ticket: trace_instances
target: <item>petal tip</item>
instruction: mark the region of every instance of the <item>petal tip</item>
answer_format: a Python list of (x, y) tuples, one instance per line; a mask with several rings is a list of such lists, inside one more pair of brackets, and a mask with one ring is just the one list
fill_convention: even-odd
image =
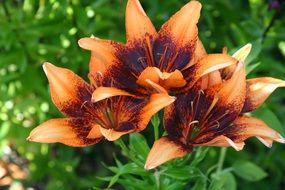
[(48, 75), (48, 69), (52, 67), (54, 67), (54, 65), (48, 62), (44, 62), (42, 66), (43, 69), (46, 75)]
[(162, 137), (154, 142), (153, 146), (150, 151), (147, 157), (146, 162), (144, 168), (147, 170), (153, 169), (166, 162), (173, 159), (182, 157), (188, 154), (190, 152), (179, 144), (171, 140), (167, 137)]
[(145, 164), (144, 169), (146, 170), (150, 170), (155, 168), (156, 166), (149, 164)]
[(134, 8), (130, 6), (133, 6), (141, 13), (146, 16), (146, 14), (141, 5), (139, 1), (140, 0), (128, 0), (127, 7), (129, 7)]
[(279, 134), (279, 136), (278, 134), (279, 138), (275, 140), (278, 142), (285, 144), (285, 138), (283, 137)]
[(232, 57), (236, 58), (239, 62), (240, 61), (244, 62), (248, 56), (251, 50), (252, 46), (252, 45), (253, 44), (249, 43), (247, 44), (234, 53)]
[(28, 141), (32, 141), (32, 137), (30, 135), (25, 139)]

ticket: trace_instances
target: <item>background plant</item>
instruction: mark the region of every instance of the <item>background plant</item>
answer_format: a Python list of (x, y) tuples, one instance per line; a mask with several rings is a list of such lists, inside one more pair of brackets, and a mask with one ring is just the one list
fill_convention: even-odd
[[(283, 189), (285, 178), (285, 155), (284, 146), (275, 143), (272, 148), (268, 149), (254, 139), (248, 141), (247, 145), (242, 152), (236, 152), (232, 149), (204, 148), (196, 149), (190, 156), (170, 162), (153, 171), (145, 171), (143, 167), (146, 156), (155, 138), (162, 135), (162, 126), (159, 120), (159, 115), (153, 118), (148, 129), (141, 134), (128, 135), (114, 144), (106, 142), (102, 142), (96, 146), (78, 149), (67, 147), (63, 145), (46, 145), (30, 143), (25, 140), (31, 129), (48, 119), (61, 116), (51, 102), (49, 95), (47, 81), (42, 70), (41, 66), (44, 61), (48, 61), (57, 65), (71, 69), (86, 79), (88, 66), (89, 52), (80, 49), (77, 44), (78, 39), (94, 34), (99, 37), (125, 42), (124, 19), (124, 12), (126, 0), (95, 0), (70, 0), (66, 1), (44, 0), (0, 0), (0, 159), (8, 163), (16, 163), (28, 176), (23, 180), (14, 180), (10, 187), (4, 187), (12, 189), (32, 187), (36, 189), (76, 189), (99, 188), (144, 189), (148, 187), (152, 189), (252, 189), (252, 185), (257, 189)], [(259, 76), (270, 76), (284, 79), (285, 67), (285, 28), (284, 5), (281, 0), (278, 6), (269, 10), (269, 4), (276, 1), (255, 0), (241, 1), (215, 0), (201, 0), (203, 7), (199, 25), (199, 34), (208, 52), (220, 52), (225, 45), (232, 51), (249, 42), (253, 43), (253, 50), (247, 61), (248, 78)], [(278, 90), (270, 98), (265, 105), (254, 113), (265, 121), (284, 136), (284, 128), (281, 124), (285, 123), (284, 113), (285, 109), (285, 91)], [(187, 2), (186, 0), (151, 1), (141, 0), (142, 5), (158, 29), (163, 23), (175, 12)]]

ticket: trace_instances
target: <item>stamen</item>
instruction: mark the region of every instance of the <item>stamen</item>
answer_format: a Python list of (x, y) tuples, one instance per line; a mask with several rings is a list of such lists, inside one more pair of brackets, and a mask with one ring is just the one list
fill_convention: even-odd
[(191, 141), (198, 135), (200, 130), (199, 125), (199, 121), (195, 120), (193, 121), (192, 121), (188, 124), (188, 128), (186, 129), (185, 140), (187, 142)]
[(83, 106), (89, 114), (95, 117), (91, 118), (98, 124), (102, 126), (104, 126), (105, 123), (104, 120), (101, 119), (101, 117), (99, 117), (97, 113), (92, 109), (94, 108), (91, 108), (88, 104), (87, 106), (88, 101), (84, 101), (81, 106), (80, 108), (83, 109)]
[(165, 48), (163, 53), (159, 55), (161, 55), (159, 62), (158, 66), (159, 64), (159, 69), (160, 67), (162, 71), (166, 71), (161, 67), (164, 65), (162, 65), (164, 61), (168, 48), (168, 46), (169, 45), (165, 44)]
[(155, 66), (155, 63), (154, 58), (152, 52), (152, 47), (151, 43), (150, 38), (147, 34), (146, 37), (146, 41), (147, 47), (146, 45), (146, 50), (148, 57), (147, 55), (147, 60), (150, 66)]
[(202, 120), (204, 120), (202, 121), (206, 120), (209, 114), (212, 110), (218, 101), (219, 98), (216, 96), (215, 96), (210, 106), (207, 111)]
[(193, 120), (195, 121), (191, 121), (188, 125), (189, 127), (194, 124), (199, 123), (199, 121), (197, 120)]
[(82, 109), (88, 101), (84, 101), (80, 107), (80, 109)]
[(191, 108), (191, 113), (193, 116), (194, 110), (194, 102), (192, 101), (190, 102)]
[(145, 57), (139, 57), (137, 61), (141, 63), (141, 64), (144, 68), (147, 67), (147, 60), (146, 62), (147, 58)]
[(178, 55), (178, 51), (177, 53), (176, 51), (175, 56), (173, 56), (171, 60), (168, 62), (166, 70), (167, 71), (171, 72), (171, 68), (173, 68), (174, 63)]
[(202, 90), (199, 90), (198, 95), (199, 96), (196, 96), (194, 100), (196, 104), (195, 107), (193, 115), (194, 119), (196, 115), (196, 110), (198, 109), (198, 105), (200, 100), (201, 93), (200, 95), (201, 91)]

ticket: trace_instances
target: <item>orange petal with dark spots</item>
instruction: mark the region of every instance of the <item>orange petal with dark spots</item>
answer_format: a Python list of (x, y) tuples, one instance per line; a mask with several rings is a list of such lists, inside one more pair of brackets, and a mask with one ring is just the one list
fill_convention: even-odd
[(133, 95), (123, 90), (113, 87), (99, 87), (95, 89), (95, 90), (92, 94), (92, 100), (93, 102), (97, 102), (111, 97), (118, 96), (130, 96), (135, 97), (135, 95)]
[(159, 93), (161, 94), (153, 94), (151, 95), (148, 103), (142, 108), (140, 117), (141, 117), (139, 124), (139, 130), (143, 130), (146, 127), (150, 120), (153, 115), (163, 108), (171, 104), (175, 101), (176, 98), (164, 93)]
[(115, 55), (116, 51), (122, 47), (123, 47), (123, 45), (119, 43), (109, 40), (103, 40), (98, 38), (92, 37), (90, 38), (81, 38), (78, 42), (79, 46), (84, 49), (92, 51), (91, 52), (91, 56), (89, 64), (89, 73), (91, 73), (91, 75), (95, 75), (97, 72), (104, 73), (105, 70), (111, 65), (117, 61), (117, 57)]
[(146, 14), (143, 9), (139, 1), (137, 0), (128, 0), (127, 6), (126, 9), (126, 27), (127, 41), (140, 40), (144, 40), (145, 36), (147, 35), (151, 36), (155, 36), (157, 34), (155, 29), (151, 21)]
[(220, 135), (216, 137), (208, 142), (199, 144), (193, 144), (194, 147), (201, 146), (212, 146), (223, 147), (227, 147), (231, 146), (232, 147), (236, 150), (238, 151), (242, 150), (245, 144), (244, 142), (234, 142), (229, 138), (223, 135)]
[(235, 73), (233, 74), (232, 78), (222, 84), (222, 86), (218, 93), (219, 99), (218, 105), (226, 108), (237, 113), (240, 112), (244, 103), (246, 91), (246, 87), (245, 76), (246, 78), (245, 68), (242, 62), (239, 62), (239, 64), (236, 69)]
[(102, 139), (102, 135), (97, 135), (96, 138), (88, 138), (88, 134), (92, 129), (93, 127), (97, 128), (97, 125), (94, 126), (86, 121), (86, 119), (82, 118), (71, 118), (69, 119), (63, 118), (59, 119), (52, 119), (45, 122), (32, 130), (27, 140), (31, 141), (43, 143), (61, 143), (69, 146), (80, 147), (88, 146), (94, 144), (98, 142)]
[(190, 152), (187, 150), (179, 144), (171, 140), (167, 137), (163, 137), (155, 141), (148, 155), (145, 165), (145, 169), (149, 170), (155, 168), (160, 165), (168, 161), (173, 159), (182, 157), (188, 154)]
[(82, 79), (77, 75), (71, 71), (63, 68), (57, 67), (49, 63), (44, 63), (43, 68), (48, 79), (50, 86), (51, 96), (54, 103), (60, 111), (70, 116), (75, 117), (83, 116), (85, 113), (83, 108), (82, 110), (82, 106), (85, 101), (90, 101), (91, 97), (91, 89), (89, 85)]
[(201, 4), (197, 1), (191, 1), (183, 7), (164, 24), (159, 32), (159, 35), (164, 36), (170, 36), (177, 44), (178, 45), (182, 47), (186, 45), (188, 45), (192, 43), (193, 45), (196, 43), (198, 32), (197, 26), (198, 20), (200, 16)]
[(241, 142), (253, 136), (258, 137), (259, 140), (264, 140), (263, 144), (270, 147), (272, 142), (268, 140), (273, 140), (281, 143), (285, 143), (285, 139), (277, 132), (269, 127), (262, 121), (256, 118), (252, 117), (244, 116), (240, 116), (233, 122), (233, 126), (224, 132), (228, 134), (226, 135), (230, 135), (234, 136), (231, 138), (235, 138), (235, 141), (240, 142)]
[(203, 58), (207, 55), (207, 53), (200, 39), (198, 39), (196, 43), (196, 44), (195, 48), (194, 53), (190, 61), (185, 67), (184, 69), (185, 69), (197, 63)]
[(248, 112), (252, 111), (256, 109), (265, 102), (265, 101), (270, 95), (273, 91), (279, 87), (285, 87), (285, 81), (269, 77), (263, 77), (259, 78), (256, 78), (250, 79), (246, 81), (247, 88), (247, 92), (244, 106), (242, 111), (244, 112)]

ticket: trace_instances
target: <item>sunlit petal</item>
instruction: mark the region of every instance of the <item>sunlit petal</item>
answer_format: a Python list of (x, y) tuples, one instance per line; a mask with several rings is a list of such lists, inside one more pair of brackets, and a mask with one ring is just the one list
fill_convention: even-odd
[(113, 129), (108, 129), (101, 127), (100, 126), (100, 131), (105, 138), (109, 141), (114, 141), (118, 139), (123, 135), (130, 133), (134, 131), (134, 129), (127, 131), (117, 131)]
[(89, 73), (94, 76), (97, 72), (104, 73), (107, 67), (108, 67), (117, 61), (117, 57), (115, 55), (116, 51), (117, 51), (123, 47), (123, 45), (117, 42), (116, 42), (109, 40), (103, 40), (98, 38), (93, 37), (89, 38), (81, 38), (78, 42), (79, 46), (87, 50), (91, 50), (91, 56), (89, 64)]
[(244, 116), (240, 116), (233, 122), (233, 126), (228, 128), (229, 129), (225, 131), (226, 135), (238, 142), (242, 142), (248, 138), (255, 136), (265, 144), (265, 145), (270, 147), (272, 143), (268, 140), (273, 140), (281, 143), (285, 143), (285, 139), (277, 132), (269, 127), (262, 121), (256, 118), (252, 117)]
[(168, 94), (161, 93), (159, 94), (152, 94), (148, 103), (141, 111), (141, 117), (139, 126), (140, 130), (143, 130), (147, 125), (153, 115), (160, 110), (165, 107), (169, 105), (174, 102), (176, 98), (168, 95)]
[(242, 150), (245, 144), (244, 142), (234, 142), (229, 138), (223, 135), (220, 135), (211, 140), (205, 143), (197, 144), (193, 144), (194, 147), (199, 146), (212, 146), (223, 147), (227, 147), (231, 146), (232, 147), (236, 150), (238, 151)]
[(162, 72), (156, 67), (147, 67), (140, 75), (136, 83), (149, 88), (154, 86), (148, 82), (151, 81), (161, 86), (165, 89), (176, 88), (183, 87), (186, 83), (185, 79), (183, 77), (182, 73), (178, 70), (168, 73), (169, 72)]
[(88, 135), (93, 128), (93, 132), (94, 131), (93, 127), (98, 129), (98, 125), (93, 125), (87, 121), (83, 118), (72, 118), (68, 119), (64, 118), (65, 119), (52, 119), (45, 122), (32, 130), (27, 140), (31, 141), (43, 143), (55, 143), (59, 142), (69, 146), (82, 147), (91, 145), (96, 143), (102, 139), (102, 135), (97, 134), (95, 139), (93, 134), (92, 138), (88, 138)]
[(270, 95), (273, 91), (279, 87), (285, 87), (285, 81), (269, 77), (262, 77), (260, 78), (256, 78), (250, 79), (246, 81), (247, 88), (247, 92), (245, 102), (243, 109), (243, 112), (249, 112), (254, 110), (264, 103), (264, 102)]
[(123, 90), (113, 87), (99, 87), (95, 89), (95, 90), (92, 94), (92, 100), (93, 102), (97, 102), (114, 96), (130, 96), (135, 97), (135, 95), (133, 95)]
[(54, 103), (58, 108), (62, 112), (70, 116), (76, 117), (85, 115), (84, 110), (82, 106), (85, 101), (90, 101), (91, 97), (91, 90), (89, 85), (82, 79), (77, 75), (71, 71), (63, 68), (57, 67), (49, 63), (44, 63), (43, 68), (48, 79), (50, 86), (51, 96)]
[(247, 44), (234, 53), (232, 56), (233, 57), (239, 61), (240, 61), (244, 62), (247, 57), (249, 54), (251, 50), (252, 46), (250, 43), (248, 44)]
[(156, 31), (152, 23), (144, 11), (139, 1), (137, 0), (128, 0), (126, 11), (126, 25), (127, 41), (129, 42), (135, 40), (142, 40), (147, 36), (145, 35), (154, 36), (156, 35)]
[(201, 4), (197, 1), (191, 1), (183, 7), (164, 24), (159, 32), (160, 37), (161, 36), (170, 36), (180, 47), (193, 43), (192, 46), (196, 43), (198, 32), (197, 26), (198, 20), (200, 16)]
[(181, 145), (171, 140), (167, 137), (163, 137), (155, 141), (150, 151), (145, 164), (145, 169), (149, 170), (154, 168), (170, 160), (177, 158), (182, 157), (189, 153), (191, 151), (189, 151)]

